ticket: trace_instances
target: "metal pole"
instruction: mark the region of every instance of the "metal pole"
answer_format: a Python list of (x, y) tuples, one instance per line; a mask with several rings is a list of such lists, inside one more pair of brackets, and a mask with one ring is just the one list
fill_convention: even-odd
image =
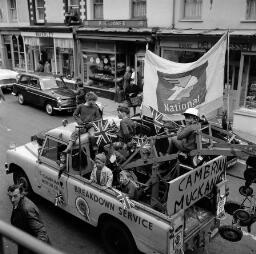
[(230, 111), (229, 113), (230, 109), (230, 104), (229, 106), (230, 101), (230, 98), (229, 91), (230, 93), (229, 84), (230, 86), (229, 81), (229, 39), (230, 29), (228, 29), (227, 36), (227, 71), (226, 75), (227, 79), (227, 120), (229, 123)]

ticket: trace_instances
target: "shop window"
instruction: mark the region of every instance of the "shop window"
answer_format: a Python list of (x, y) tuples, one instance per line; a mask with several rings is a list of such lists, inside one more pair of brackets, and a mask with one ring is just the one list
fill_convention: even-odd
[(246, 15), (246, 19), (249, 20), (256, 20), (256, 0), (247, 0)]
[(201, 19), (202, 4), (202, 0), (184, 0), (184, 19)]
[(103, 0), (94, 0), (93, 7), (93, 11), (94, 19), (103, 19)]
[(44, 0), (35, 0), (36, 17), (36, 22), (39, 23), (43, 23), (45, 22), (44, 18), (45, 20), (45, 13)]
[(241, 87), (242, 87), (240, 97), (240, 106), (252, 109), (256, 109), (256, 67), (255, 69), (256, 63), (256, 55), (244, 55), (244, 62), (242, 78), (242, 82)]
[(146, 0), (132, 0), (132, 18), (146, 18)]
[(23, 69), (25, 68), (25, 58), (24, 45), (22, 36), (20, 36), (18, 37), (19, 49), (19, 67)]
[(8, 0), (9, 14), (9, 18), (10, 22), (16, 22), (17, 20), (17, 13), (16, 4), (16, 0)]

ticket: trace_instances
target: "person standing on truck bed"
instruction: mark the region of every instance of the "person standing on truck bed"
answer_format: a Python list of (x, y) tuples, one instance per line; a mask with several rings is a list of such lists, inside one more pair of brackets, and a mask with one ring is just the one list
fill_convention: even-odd
[[(15, 184), (8, 187), (7, 192), (13, 207), (11, 218), (11, 224), (16, 227), (37, 238), (37, 239), (50, 244), (50, 241), (44, 224), (41, 219), (39, 214), (39, 210), (35, 204), (29, 199), (24, 195), (24, 191), (22, 185)], [(29, 250), (24, 247), (19, 245), (18, 248), (18, 254), (36, 254)]]
[[(86, 103), (84, 104), (79, 104), (77, 108), (73, 114), (74, 118), (79, 125), (83, 125), (83, 127), (80, 131), (80, 135), (81, 134), (88, 132), (90, 140), (91, 143), (96, 145), (96, 140), (94, 136), (94, 128), (92, 122), (96, 121), (101, 119), (101, 115), (99, 107), (96, 104), (97, 99), (98, 99), (97, 95), (93, 92), (88, 92), (85, 97), (86, 99)], [(71, 137), (67, 147), (64, 151), (65, 153), (69, 153), (70, 152), (73, 145), (78, 137), (79, 133), (78, 129), (76, 129), (71, 135)]]
[(170, 138), (169, 141), (168, 153), (170, 154), (178, 152), (178, 151), (187, 153), (195, 149), (196, 149), (196, 131), (200, 129), (200, 125), (199, 122), (200, 118), (199, 115), (199, 111), (195, 108), (188, 108), (184, 113), (186, 125), (185, 127), (181, 127), (178, 131), (176, 136)]
[(129, 172), (122, 170), (120, 173), (120, 190), (125, 193), (126, 193), (127, 196), (132, 199), (137, 199), (138, 197), (138, 185), (133, 181), (129, 175)]
[(90, 180), (91, 182), (96, 183), (102, 186), (108, 187), (112, 187), (113, 178), (113, 174), (111, 170), (107, 167), (105, 165), (106, 161), (106, 157), (104, 153), (100, 153), (95, 156), (95, 162), (94, 167), (91, 173)]

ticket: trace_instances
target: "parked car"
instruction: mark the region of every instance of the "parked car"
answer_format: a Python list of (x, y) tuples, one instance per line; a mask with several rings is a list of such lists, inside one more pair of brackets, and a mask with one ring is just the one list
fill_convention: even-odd
[(18, 72), (7, 69), (0, 69), (0, 87), (2, 90), (7, 89), (12, 90), (13, 86), (16, 82), (16, 78), (18, 74)]
[[(74, 91), (66, 87), (65, 83), (61, 80), (56, 81), (56, 77), (50, 74), (38, 73), (20, 73), (17, 83), (13, 87), (13, 94), (18, 97), (18, 102), (22, 105), (26, 103), (44, 108), (48, 115), (53, 115), (57, 111), (64, 111), (73, 112), (76, 107), (76, 99)], [(63, 85), (62, 85), (58, 82), (63, 82)]]

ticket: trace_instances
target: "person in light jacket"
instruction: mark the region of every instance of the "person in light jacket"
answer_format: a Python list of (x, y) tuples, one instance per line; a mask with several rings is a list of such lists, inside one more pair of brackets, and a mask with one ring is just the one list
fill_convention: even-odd
[(99, 184), (101, 186), (108, 187), (112, 187), (113, 177), (112, 171), (107, 167), (105, 165), (106, 161), (106, 157), (104, 153), (100, 153), (95, 156), (95, 164), (91, 174), (90, 180), (91, 182)]

